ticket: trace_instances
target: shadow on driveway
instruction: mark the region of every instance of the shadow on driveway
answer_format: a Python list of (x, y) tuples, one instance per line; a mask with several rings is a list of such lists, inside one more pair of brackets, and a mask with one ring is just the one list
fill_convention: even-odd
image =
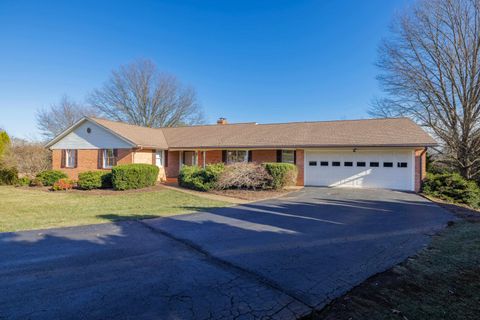
[[(430, 234), (443, 227), (452, 216), (430, 202), (414, 194), (380, 190), (352, 190), (308, 188), (283, 198), (234, 207), (213, 209), (188, 215), (78, 227), (0, 234), (0, 319), (40, 318), (99, 318), (230, 319), (242, 315), (247, 318), (293, 319), (323, 305), (373, 274), (386, 270), (428, 244)], [(126, 218), (113, 213), (107, 217), (115, 221)]]

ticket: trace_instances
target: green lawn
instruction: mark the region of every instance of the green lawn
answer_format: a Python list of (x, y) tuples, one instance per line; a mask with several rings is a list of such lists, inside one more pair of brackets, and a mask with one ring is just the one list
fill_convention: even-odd
[(17, 188), (5, 186), (0, 186), (0, 232), (47, 228), (102, 223), (120, 220), (170, 216), (192, 212), (199, 209), (206, 208), (227, 206), (227, 203), (206, 199), (193, 195), (166, 189), (151, 190), (138, 192), (112, 192), (108, 194), (95, 194), (91, 192), (50, 192), (33, 188)]

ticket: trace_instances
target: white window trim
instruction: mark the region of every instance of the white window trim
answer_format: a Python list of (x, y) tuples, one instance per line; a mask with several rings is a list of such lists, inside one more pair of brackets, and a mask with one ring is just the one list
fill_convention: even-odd
[(66, 149), (65, 152), (65, 167), (68, 168), (74, 168), (75, 166), (76, 159), (75, 158), (75, 149)]
[[(156, 165), (160, 167), (164, 167), (165, 151), (163, 150), (156, 150), (155, 157), (155, 165)], [(157, 164), (157, 159), (159, 158), (160, 160), (160, 164)]]
[(107, 154), (108, 150), (112, 150), (113, 154), (114, 153), (114, 149), (105, 149), (103, 150), (102, 159), (102, 167), (105, 169), (109, 169), (113, 168), (114, 165), (108, 165), (107, 162)]
[(248, 158), (249, 150), (240, 149), (236, 149), (234, 150), (227, 150), (227, 154), (226, 161), (227, 164), (239, 163), (243, 163), (241, 161), (239, 162), (230, 162), (228, 158), (228, 152), (245, 152), (244, 158), (243, 162), (248, 162)]
[[(282, 149), (281, 152), (281, 162), (284, 163), (288, 163), (295, 164), (295, 150), (289, 149)], [(292, 162), (286, 162), (284, 159), (284, 152), (291, 152), (292, 154)]]

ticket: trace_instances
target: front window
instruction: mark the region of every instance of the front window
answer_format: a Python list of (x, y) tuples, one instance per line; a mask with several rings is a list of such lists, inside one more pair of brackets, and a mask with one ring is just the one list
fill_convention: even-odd
[(160, 167), (163, 167), (163, 150), (158, 150), (156, 151), (155, 160), (155, 164)]
[(196, 166), (198, 162), (198, 156), (197, 152), (193, 151), (184, 151), (182, 156), (183, 160), (182, 164), (190, 166)]
[(116, 165), (116, 160), (115, 153), (116, 153), (114, 149), (106, 149), (104, 150), (103, 151), (103, 168), (111, 168)]
[(74, 168), (75, 166), (75, 157), (76, 153), (75, 150), (71, 149), (67, 149), (66, 151), (65, 149), (65, 166), (68, 168)]
[(227, 163), (246, 162), (248, 161), (248, 152), (245, 150), (228, 150), (227, 153)]
[(285, 163), (289, 163), (294, 164), (295, 162), (295, 157), (294, 150), (282, 150), (282, 162)]

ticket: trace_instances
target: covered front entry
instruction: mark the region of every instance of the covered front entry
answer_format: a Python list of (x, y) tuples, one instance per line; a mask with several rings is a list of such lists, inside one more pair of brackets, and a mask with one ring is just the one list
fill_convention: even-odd
[(344, 187), (365, 188), (376, 188), (391, 189), (413, 191), (415, 188), (414, 181), (415, 177), (414, 158), (414, 150), (408, 149), (360, 150), (362, 149), (350, 148), (352, 149), (334, 150), (313, 150), (305, 151), (305, 185), (314, 186)]

